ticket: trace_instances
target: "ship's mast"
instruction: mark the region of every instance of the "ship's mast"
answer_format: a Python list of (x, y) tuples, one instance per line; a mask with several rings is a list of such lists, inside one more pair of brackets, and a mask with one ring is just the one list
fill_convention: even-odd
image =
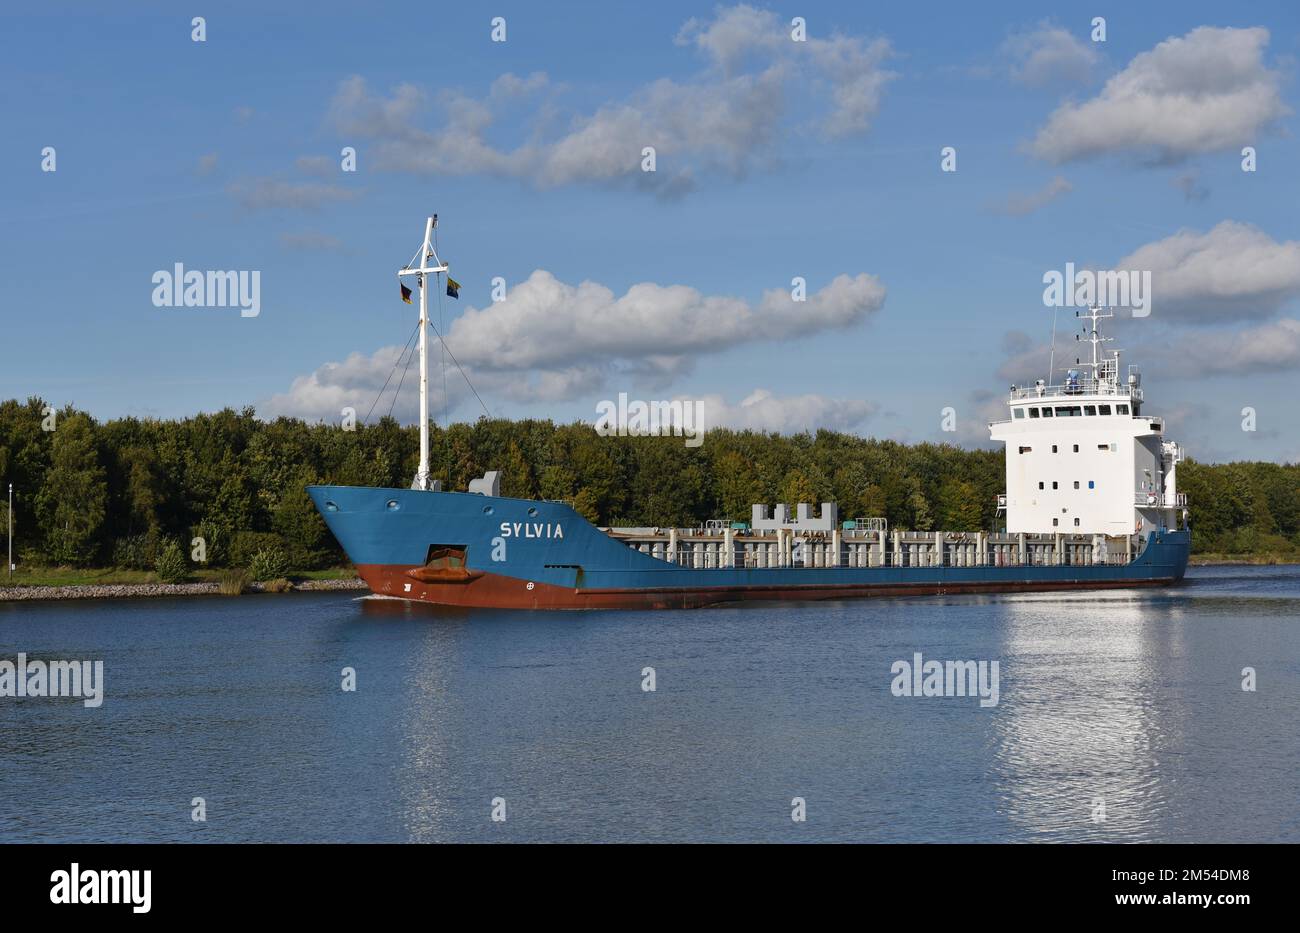
[(423, 242), (418, 253), (419, 267), (413, 267), (414, 259), (404, 268), (397, 273), (399, 280), (404, 276), (415, 276), (420, 290), (419, 313), (419, 330), (420, 386), (419, 415), (420, 457), (419, 466), (411, 488), (426, 491), (429, 487), (429, 423), (428, 400), (427, 333), (428, 324), (427, 299), (430, 274), (436, 275), (448, 271), (448, 265), (439, 260), (433, 242), (433, 231), (437, 224), (437, 214), (427, 218)]
[(1099, 384), (1107, 373), (1107, 369), (1113, 369), (1112, 377), (1117, 378), (1118, 374), (1118, 354), (1115, 354), (1113, 367), (1105, 367), (1102, 352), (1102, 345), (1115, 339), (1101, 336), (1099, 321), (1114, 316), (1113, 312), (1103, 313), (1101, 307), (1092, 304), (1087, 311), (1086, 318), (1089, 322), (1086, 338), (1091, 345), (1091, 358), (1090, 365), (1092, 372), (1092, 381), (1094, 385)]

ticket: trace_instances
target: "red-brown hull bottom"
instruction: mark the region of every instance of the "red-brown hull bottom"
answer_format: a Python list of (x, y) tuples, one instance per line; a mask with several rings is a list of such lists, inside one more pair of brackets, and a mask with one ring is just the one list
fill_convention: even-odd
[(899, 583), (846, 585), (756, 586), (678, 589), (576, 589), (487, 573), (466, 582), (450, 583), (421, 582), (408, 575), (409, 566), (383, 565), (358, 565), (358, 571), (374, 594), (451, 606), (485, 608), (532, 609), (664, 609), (699, 608), (721, 604), (754, 601), (804, 601), (909, 596), (925, 596), (976, 593), (1041, 592), (1062, 590), (1109, 589), (1169, 585), (1173, 579), (1146, 579), (1074, 582)]

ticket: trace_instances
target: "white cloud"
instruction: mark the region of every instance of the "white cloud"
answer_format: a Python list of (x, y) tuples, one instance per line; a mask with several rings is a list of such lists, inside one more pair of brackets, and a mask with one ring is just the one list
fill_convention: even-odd
[(527, 280), (510, 290), (505, 300), (480, 309), (469, 307), (451, 326), (448, 342), (460, 360), (488, 370), (558, 370), (595, 360), (607, 363), (630, 361), (651, 369), (680, 368), (680, 358), (726, 350), (748, 342), (785, 339), (856, 324), (883, 306), (887, 290), (874, 275), (840, 276), (802, 302), (793, 301), (788, 290), (776, 289), (766, 292), (756, 306), (733, 296), (705, 296), (689, 286), (640, 283), (618, 297), (608, 287), (588, 281), (575, 286), (561, 282), (548, 272), (538, 269)]
[(1183, 192), (1184, 198), (1187, 202), (1196, 202), (1203, 201), (1209, 197), (1209, 190), (1199, 183), (1199, 173), (1193, 170), (1181, 174), (1172, 179), (1171, 184), (1176, 188)]
[(779, 43), (791, 40), (773, 13), (742, 4), (728, 9), (719, 9), (716, 20), (710, 21), (692, 18), (683, 25), (674, 41), (679, 45), (694, 45), (701, 50), (728, 76), (740, 71), (745, 62), (759, 53), (769, 56), (775, 52)]
[(736, 405), (730, 405), (719, 395), (702, 396), (705, 425), (707, 429), (725, 427), (739, 430), (772, 431), (786, 434), (825, 429), (848, 432), (856, 428), (877, 412), (878, 408), (875, 404), (860, 399), (835, 399), (816, 394), (780, 397), (766, 389), (758, 388)]
[[(742, 5), (722, 10), (710, 22), (689, 21), (675, 41), (696, 47), (708, 61), (707, 69), (691, 81), (660, 79), (644, 85), (625, 98), (576, 117), (559, 133), (536, 132), (513, 148), (499, 148), (487, 140), (488, 132), (512, 103), (550, 88), (545, 74), (499, 76), (485, 98), (474, 98), (456, 90), (437, 99), (445, 121), (434, 133), (418, 127), (417, 120), (430, 101), (422, 88), (401, 84), (387, 97), (373, 94), (359, 75), (343, 80), (329, 110), (331, 120), (342, 134), (375, 140), (375, 163), (386, 170), (447, 175), (487, 174), (525, 179), (540, 187), (621, 181), (669, 195), (685, 193), (702, 172), (718, 171), (737, 176), (772, 162), (775, 144), (792, 121), (784, 100), (792, 87), (830, 93), (819, 124), (826, 135), (843, 136), (866, 131), (879, 108), (884, 86), (895, 76), (882, 67), (892, 54), (888, 42), (841, 35), (792, 42), (789, 25), (776, 14)], [(642, 150), (649, 145), (656, 149), (656, 172), (642, 172)]]
[(879, 108), (883, 88), (895, 75), (882, 67), (893, 54), (887, 41), (880, 39), (869, 41), (861, 37), (836, 34), (824, 39), (811, 34), (798, 43), (792, 40), (790, 23), (770, 11), (759, 10), (743, 4), (720, 11), (711, 23), (692, 19), (683, 26), (676, 39), (677, 44), (692, 44), (705, 53), (722, 75), (730, 78), (741, 72), (746, 64), (780, 70), (781, 79), (793, 77), (795, 72), (804, 68), (830, 83), (834, 106), (821, 126), (829, 136), (844, 136), (866, 131)]
[(281, 233), (279, 238), (282, 245), (289, 249), (311, 251), (337, 251), (342, 249), (342, 241), (333, 236), (313, 231), (306, 231), (299, 233)]
[[(268, 419), (283, 415), (313, 421), (337, 422), (341, 419), (343, 407), (351, 407), (356, 411), (358, 420), (364, 419), (391, 374), (404, 348), (391, 346), (379, 349), (369, 356), (354, 352), (341, 362), (326, 363), (311, 373), (294, 379), (288, 391), (265, 400), (258, 407), (261, 416)], [(408, 390), (393, 411), (394, 415), (407, 422), (417, 417), (417, 409)], [(401, 375), (400, 370), (392, 379), (381, 405), (376, 405), (372, 419), (387, 413)]]
[(1175, 161), (1195, 153), (1237, 148), (1254, 142), (1262, 131), (1290, 112), (1281, 98), (1279, 73), (1264, 66), (1264, 50), (1270, 38), (1267, 29), (1198, 27), (1182, 37), (1169, 38), (1151, 50), (1137, 55), (1126, 68), (1108, 80), (1099, 96), (1081, 104), (1067, 103), (1054, 111), (1031, 145), (1033, 153), (1049, 161), (1059, 163), (1116, 152), (1128, 152), (1162, 161)]
[(358, 76), (352, 76), (341, 83), (330, 105), (329, 112), (330, 120), (341, 133), (351, 135), (400, 138), (411, 132), (411, 122), (426, 104), (426, 96), (423, 90), (407, 82), (395, 87), (389, 99), (369, 96), (365, 80)]
[(328, 156), (320, 155), (300, 156), (295, 161), (295, 166), (300, 173), (319, 177), (328, 177), (334, 174), (338, 168), (338, 164)]
[(1022, 331), (1010, 331), (1003, 336), (1002, 346), (1003, 360), (996, 371), (996, 377), (1010, 384), (1025, 385), (1039, 378), (1046, 378), (1051, 356), (1050, 345), (1046, 342), (1039, 343)]
[(353, 200), (358, 196), (356, 191), (336, 185), (313, 182), (298, 183), (269, 178), (252, 178), (234, 182), (228, 187), (228, 191), (240, 205), (250, 210), (277, 209), (315, 210), (327, 204)]
[[(966, 447), (1001, 449), (1002, 443), (990, 440), (989, 422), (1005, 420), (1009, 414), (1008, 397), (1005, 393), (977, 390), (970, 393), (965, 403), (953, 406), (955, 411), (955, 432), (937, 430), (933, 439), (941, 443), (951, 443)], [(936, 418), (935, 427), (941, 429), (941, 422)]]
[(1063, 28), (1045, 22), (1033, 29), (1012, 35), (1003, 43), (1001, 52), (1008, 59), (1012, 79), (1029, 86), (1038, 87), (1065, 82), (1087, 82), (1100, 59), (1091, 42), (1081, 40)]
[(1168, 355), (1177, 362), (1178, 370), (1183, 374), (1248, 374), (1258, 372), (1273, 372), (1300, 368), (1300, 321), (1288, 317), (1235, 332), (1206, 334), (1182, 339)]
[(1300, 241), (1278, 242), (1251, 225), (1225, 220), (1206, 233), (1186, 230), (1142, 247), (1120, 261), (1116, 268), (1152, 272), (1152, 314), (1172, 321), (1201, 322), (1266, 317), (1300, 294)]
[(1065, 194), (1073, 190), (1073, 185), (1063, 177), (1057, 175), (1041, 189), (1036, 192), (1012, 194), (1001, 204), (994, 208), (999, 212), (1014, 216), (1023, 216), (1038, 210)]
[[(620, 297), (599, 283), (566, 284), (540, 269), (508, 293), (506, 300), (479, 309), (469, 306), (449, 329), (447, 345), (481, 395), (508, 399), (523, 404), (570, 400), (599, 391), (611, 378), (661, 385), (691, 370), (699, 358), (758, 341), (788, 340), (860, 323), (884, 304), (886, 289), (873, 275), (839, 276), (801, 302), (794, 302), (786, 290), (770, 290), (756, 304), (728, 296), (706, 296), (687, 286), (644, 283), (632, 286)], [(272, 397), (260, 407), (266, 412), (337, 420), (341, 406), (350, 405), (363, 415), (388, 379), (402, 348), (386, 347), (368, 356), (356, 353), (295, 379), (287, 392)], [(469, 393), (454, 363), (449, 363), (447, 379), (452, 409)], [(408, 377), (394, 415), (414, 412), (414, 382)], [(850, 406), (832, 406), (827, 402), (825, 416), (843, 419), (866, 410)], [(759, 397), (737, 414), (775, 411)], [(383, 407), (390, 403), (402, 366), (384, 396)], [(441, 380), (435, 380), (434, 391), (441, 392)]]

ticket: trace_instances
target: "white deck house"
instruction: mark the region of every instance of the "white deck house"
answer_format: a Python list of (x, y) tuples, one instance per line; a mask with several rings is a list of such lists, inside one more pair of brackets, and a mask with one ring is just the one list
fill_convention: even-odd
[(1121, 535), (1142, 534), (1159, 527), (1176, 528), (1187, 500), (1176, 488), (1176, 465), (1184, 458), (1180, 446), (1164, 437), (1163, 418), (1145, 414), (1140, 375), (1132, 366), (1124, 380), (1119, 377), (1119, 351), (1103, 356), (1099, 347), (1110, 339), (1099, 335), (1098, 320), (1113, 316), (1094, 307), (1079, 316), (1089, 323), (1082, 340), (1091, 344), (1091, 362), (1077, 362), (1061, 385), (1048, 385), (1041, 379), (1032, 387), (1011, 387), (1008, 420), (989, 424), (992, 439), (1006, 443), (1006, 492), (998, 504), (1005, 509), (1008, 533)]

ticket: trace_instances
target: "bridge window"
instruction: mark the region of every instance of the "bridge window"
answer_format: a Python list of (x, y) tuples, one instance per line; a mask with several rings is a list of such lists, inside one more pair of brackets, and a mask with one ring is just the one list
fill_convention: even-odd
[(1042, 417), (1049, 418), (1053, 416), (1053, 412), (1052, 408), (1048, 407), (1044, 407), (1042, 410)]
[(1129, 406), (1125, 404), (1118, 404), (1116, 407), (1117, 414), (1121, 415), (1125, 415), (1129, 414)]
[(1081, 416), (1082, 411), (1080, 406), (1061, 406), (1055, 408), (1055, 413), (1057, 417), (1076, 417)]
[(1112, 414), (1111, 406), (1108, 404), (1103, 404), (1099, 406), (1099, 411), (1100, 415), (1107, 416)]
[(1024, 408), (1017, 407), (1013, 409), (1013, 415), (1015, 419), (1020, 419), (1024, 418), (1025, 414)]
[(1087, 405), (1083, 407), (1085, 416), (1094, 416), (1098, 413), (1095, 405)]
[(1029, 416), (1031, 419), (1039, 417), (1039, 409), (1036, 407), (1030, 407), (1029, 410)]

